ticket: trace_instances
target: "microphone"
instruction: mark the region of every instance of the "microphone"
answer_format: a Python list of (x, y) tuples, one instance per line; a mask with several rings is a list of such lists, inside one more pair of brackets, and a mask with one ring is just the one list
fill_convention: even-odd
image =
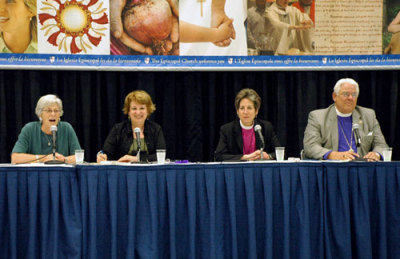
[(56, 159), (56, 142), (57, 126), (53, 125), (50, 128), (50, 130), (52, 134), (52, 146), (53, 160), (46, 161), (45, 164), (63, 164), (64, 162), (57, 160)]
[(139, 127), (136, 127), (134, 130), (135, 136), (136, 134), (136, 138), (138, 149), (137, 153), (138, 163), (140, 160), (140, 154), (141, 148), (140, 133), (141, 131)]
[(57, 126), (53, 125), (50, 128), (50, 130), (52, 134), (52, 142), (53, 156), (53, 160), (55, 159), (56, 145), (56, 140)]
[(136, 136), (136, 138), (138, 149), (139, 150), (141, 149), (140, 134), (141, 130), (140, 132), (140, 128), (136, 127), (134, 130), (134, 132)]
[(261, 149), (263, 150), (265, 148), (265, 144), (263, 136), (261, 131), (262, 129), (262, 127), (258, 124), (256, 125), (255, 125), (254, 129), (258, 134), (261, 141)]
[(354, 123), (352, 126), (352, 130), (354, 131), (355, 137), (356, 146), (359, 147), (361, 143), (361, 140), (359, 132), (359, 124)]

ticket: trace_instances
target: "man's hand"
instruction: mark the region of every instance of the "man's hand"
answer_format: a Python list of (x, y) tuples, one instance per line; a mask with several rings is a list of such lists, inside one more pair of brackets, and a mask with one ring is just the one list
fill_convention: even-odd
[(335, 160), (353, 160), (359, 157), (359, 155), (353, 151), (337, 152), (339, 151), (333, 151), (328, 155), (328, 159)]
[(380, 156), (377, 152), (370, 152), (363, 157), (369, 161), (379, 161), (381, 157)]
[(305, 30), (309, 29), (313, 27), (312, 21), (308, 20), (302, 22), (300, 22), (300, 25), (295, 25), (289, 26), (289, 29), (301, 30)]

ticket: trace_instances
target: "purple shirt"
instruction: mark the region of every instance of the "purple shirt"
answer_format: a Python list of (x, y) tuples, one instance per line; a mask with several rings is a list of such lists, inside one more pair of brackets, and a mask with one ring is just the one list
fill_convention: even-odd
[[(350, 148), (347, 142), (348, 141), (350, 144), (350, 140), (351, 142), (352, 149), (353, 149), (355, 153), (357, 153), (357, 149), (354, 134), (351, 138), (353, 132), (352, 129), (352, 116), (346, 117), (337, 116), (338, 130), (338, 137), (339, 141), (338, 146), (338, 151), (341, 152), (345, 151), (349, 151)], [(328, 159), (328, 155), (333, 151), (329, 151), (324, 155), (323, 159)], [(347, 137), (347, 141), (346, 140), (345, 136)]]
[(253, 153), (256, 149), (256, 146), (255, 133), (253, 128), (249, 129), (246, 129), (242, 128), (243, 147), (243, 154), (249, 154)]

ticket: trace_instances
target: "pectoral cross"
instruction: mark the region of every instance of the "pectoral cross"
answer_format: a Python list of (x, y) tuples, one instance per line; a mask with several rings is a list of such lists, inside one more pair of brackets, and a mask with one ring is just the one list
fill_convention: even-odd
[(202, 18), (203, 16), (203, 2), (206, 2), (206, 0), (198, 0), (196, 1), (200, 3), (200, 12)]

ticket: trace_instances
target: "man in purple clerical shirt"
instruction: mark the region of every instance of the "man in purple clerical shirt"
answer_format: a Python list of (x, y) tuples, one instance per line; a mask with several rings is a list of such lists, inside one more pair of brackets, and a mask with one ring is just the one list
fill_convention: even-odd
[(363, 158), (369, 161), (377, 161), (382, 159), (383, 149), (388, 147), (386, 143), (375, 114), (374, 110), (357, 105), (357, 101), (359, 94), (359, 84), (354, 80), (349, 78), (340, 79), (335, 85), (332, 97), (335, 103), (326, 108), (313, 111), (309, 114), (307, 127), (306, 127), (303, 140), (305, 157), (313, 159), (351, 160)]

